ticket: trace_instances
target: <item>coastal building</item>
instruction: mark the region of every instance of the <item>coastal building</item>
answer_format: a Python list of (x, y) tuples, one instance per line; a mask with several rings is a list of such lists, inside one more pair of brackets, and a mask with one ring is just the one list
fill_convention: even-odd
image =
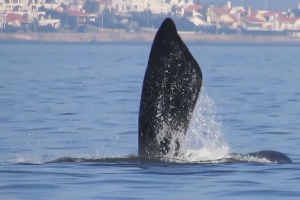
[(4, 28), (5, 23), (6, 13), (5, 11), (0, 11), (0, 31), (2, 32)]
[(196, 26), (198, 27), (202, 26), (203, 27), (212, 26), (212, 24), (211, 23), (207, 23), (206, 20), (205, 16), (202, 13), (204, 12), (203, 8), (204, 9), (203, 5), (188, 5), (184, 11), (184, 17), (185, 17)]
[(291, 30), (300, 30), (300, 18), (295, 17), (281, 16), (276, 16), (274, 23), (274, 30), (278, 31)]
[(99, 14), (104, 13), (102, 12), (106, 9), (110, 9), (112, 8), (111, 3), (112, 2), (100, 0), (94, 1), (96, 0), (90, 1), (92, 0), (89, 0), (85, 2), (84, 7), (85, 11), (88, 13), (95, 13)]
[(61, 6), (62, 2), (61, 0), (45, 0), (45, 3), (38, 5), (36, 6), (39, 7), (43, 7), (47, 9), (56, 9)]
[(41, 4), (45, 3), (46, 0), (5, 0), (5, 3), (8, 4), (17, 5), (22, 6), (28, 4)]
[(62, 20), (58, 19), (51, 19), (51, 17), (52, 16), (48, 15), (48, 18), (44, 18), (44, 16), (41, 16), (41, 17), (38, 22), (38, 26), (50, 26), (54, 28), (54, 29), (58, 29), (60, 26), (60, 21)]
[(143, 12), (146, 10), (150, 10), (153, 14), (170, 13), (173, 5), (177, 5), (176, 6), (185, 8), (186, 6), (194, 4), (192, 0), (185, 1), (183, 0), (131, 0), (112, 0), (112, 7), (115, 8), (118, 13), (139, 12)]
[(230, 11), (231, 14), (235, 14), (239, 13), (240, 15), (244, 15), (245, 11), (244, 7), (242, 6), (234, 6), (236, 7), (232, 7)]
[(266, 20), (266, 30), (269, 30), (274, 31), (278, 30), (278, 26), (275, 20), (276, 17), (280, 16), (284, 16), (284, 14), (282, 12), (278, 11), (274, 12), (267, 12), (263, 13), (263, 15)]
[(21, 15), (13, 13), (7, 13), (3, 15), (2, 16), (3, 27), (4, 29), (8, 27), (24, 28), (29, 21), (26, 19)]
[(268, 21), (274, 21), (275, 17), (278, 16), (284, 16), (283, 12), (277, 11), (273, 12), (267, 12), (263, 13), (263, 15), (267, 22)]
[(146, 10), (150, 10), (151, 12), (155, 14), (158, 13), (166, 13), (171, 11), (171, 4), (166, 3), (165, 0), (112, 0), (112, 5), (116, 10), (119, 13), (138, 12), (142, 12)]
[(262, 13), (256, 10), (254, 10), (250, 7), (252, 6), (248, 6), (246, 14), (246, 16), (250, 16), (254, 18), (258, 19), (262, 21), (266, 21), (266, 20)]
[(208, 9), (206, 13), (207, 22), (210, 23), (215, 24), (217, 28), (235, 28), (233, 29), (237, 28), (238, 24), (238, 20), (237, 17), (232, 14), (231, 13), (231, 9), (230, 9), (227, 7), (215, 7), (211, 5)]
[[(48, 17), (49, 15), (50, 15), (52, 19), (47, 18), (49, 19), (46, 20), (55, 28), (59, 25), (67, 30), (75, 30), (81, 27), (85, 26), (89, 14), (84, 11), (73, 10), (65, 9), (58, 9), (54, 10), (47, 10), (46, 13)], [(54, 19), (59, 19), (59, 21), (55, 21)]]
[(245, 14), (245, 15), (241, 17), (241, 27), (242, 25), (243, 29), (250, 30), (266, 30), (266, 21), (267, 21), (261, 12), (255, 11), (257, 10), (252, 10), (251, 6), (248, 6), (247, 11), (243, 13)]
[(198, 5), (192, 4), (194, 5), (188, 5), (184, 11), (184, 13), (191, 14), (194, 16), (195, 15), (200, 15), (202, 16), (201, 12), (202, 12), (204, 8), (203, 5)]
[(2, 10), (18, 12), (24, 11), (23, 12), (28, 11), (26, 12), (38, 11), (39, 8), (43, 6), (44, 7), (50, 9), (55, 9), (62, 4), (60, 0), (0, 0), (0, 11)]
[[(52, 30), (63, 29), (66, 31), (76, 30), (80, 27), (94, 26), (98, 27), (116, 29), (132, 30), (135, 27), (137, 31), (144, 30), (139, 27), (147, 27), (156, 26), (164, 16), (163, 14), (168, 14), (177, 19), (178, 26), (190, 31), (200, 30), (204, 32), (208, 29), (212, 29), (211, 33), (217, 33), (221, 28), (222, 34), (234, 34), (250, 31), (263, 31), (267, 30), (272, 31), (283, 31), (287, 30), (294, 31), (300, 30), (300, 1), (297, 8), (293, 9), (289, 9), (287, 13), (279, 11), (274, 12), (270, 12), (266, 10), (257, 10), (253, 9), (249, 5), (246, 9), (242, 6), (232, 6), (230, 0), (223, 6), (215, 6), (211, 4), (206, 6), (194, 4), (194, 0), (75, 0), (0, 0), (0, 28), (6, 26), (22, 27), (25, 24), (34, 24), (34, 27), (46, 27)], [(38, 29), (44, 31), (45, 29)]]
[(277, 31), (292, 30), (300, 30), (299, 19), (298, 17), (289, 16), (289, 14), (285, 15), (284, 13), (280, 11), (275, 11), (277, 12), (265, 12), (263, 15), (266, 20), (266, 29), (269, 30)]
[(109, 10), (111, 7), (111, 2), (107, 1), (103, 1), (99, 0), (101, 1), (97, 1), (96, 0), (99, 11), (99, 13), (101, 13), (105, 10), (104, 9), (108, 8)]
[(249, 30), (264, 30), (266, 28), (265, 25), (264, 21), (260, 19), (256, 18), (252, 16), (246, 16), (242, 18), (241, 24), (244, 29)]
[(4, 0), (0, 0), (0, 12), (3, 13), (1, 12), (6, 11), (6, 5)]

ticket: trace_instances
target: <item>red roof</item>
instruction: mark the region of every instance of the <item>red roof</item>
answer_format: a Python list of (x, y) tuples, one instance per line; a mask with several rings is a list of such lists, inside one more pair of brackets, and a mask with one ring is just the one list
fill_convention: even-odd
[(66, 10), (68, 9), (64, 10), (60, 11), (61, 10), (55, 10), (58, 12), (65, 13), (65, 12), (69, 13), (69, 16), (86, 16), (90, 15), (87, 13), (81, 12), (83, 11), (71, 10)]
[(68, 12), (70, 16), (86, 16), (90, 14), (82, 12), (81, 11), (73, 10), (72, 10), (69, 10), (65, 12)]
[(253, 16), (247, 16), (243, 17), (243, 20), (251, 23), (259, 23), (264, 22), (264, 21)]
[(28, 22), (28, 20), (26, 19), (21, 15), (13, 13), (8, 13), (6, 17), (6, 21), (9, 22), (15, 21)]
[(265, 20), (262, 20), (256, 17), (256, 16), (259, 12), (256, 10), (251, 10), (251, 15), (249, 16), (246, 10), (245, 13), (246, 14), (242, 19), (245, 21), (252, 23), (258, 23), (265, 22)]
[(225, 15), (230, 14), (230, 10), (227, 9), (222, 7), (213, 7), (213, 9), (217, 14), (221, 15)]
[(203, 5), (190, 5), (184, 10), (187, 12), (193, 12), (195, 9), (195, 11), (201, 9), (203, 9)]
[(283, 16), (279, 16), (278, 19), (279, 20), (282, 22), (296, 23), (295, 22), (300, 18), (294, 17), (288, 17), (281, 15)]
[(278, 14), (278, 16), (283, 16), (283, 14), (284, 13), (280, 12), (276, 11), (278, 12), (267, 12), (262, 15), (265, 17), (276, 16), (274, 15)]

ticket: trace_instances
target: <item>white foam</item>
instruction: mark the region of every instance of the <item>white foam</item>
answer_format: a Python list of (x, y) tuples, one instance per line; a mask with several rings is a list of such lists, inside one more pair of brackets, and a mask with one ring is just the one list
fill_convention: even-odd
[[(188, 162), (195, 162), (209, 160), (215, 160), (227, 157), (231, 153), (231, 149), (229, 145), (226, 141), (221, 131), (221, 122), (216, 120), (215, 108), (215, 104), (213, 100), (208, 96), (204, 89), (203, 89), (199, 98), (196, 105), (186, 137), (184, 138), (176, 137), (183, 134), (175, 134), (174, 138), (179, 139), (180, 143), (183, 145), (180, 153), (178, 159), (187, 161)], [(174, 147), (174, 141), (171, 141), (170, 148), (171, 149), (167, 157), (171, 158), (170, 155), (173, 155)], [(160, 132), (162, 133), (166, 130), (162, 130)], [(163, 137), (159, 137), (160, 139)]]

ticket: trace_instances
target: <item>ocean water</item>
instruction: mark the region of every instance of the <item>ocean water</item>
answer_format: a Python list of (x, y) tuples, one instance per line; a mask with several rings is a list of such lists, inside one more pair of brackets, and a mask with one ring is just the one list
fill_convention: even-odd
[[(187, 45), (201, 66), (203, 74), (203, 89), (193, 117), (185, 147), (185, 153), (177, 160), (162, 161), (144, 160), (136, 158), (138, 146), (137, 133), (138, 112), (143, 78), (147, 63), (151, 44), (135, 45), (51, 44), (0, 44), (0, 199), (139, 199), (300, 199), (300, 100), (300, 73), (299, 46), (231, 45)], [(264, 159), (243, 158), (245, 162), (225, 162), (229, 152), (245, 153), (268, 149), (283, 152), (292, 158), (294, 164), (282, 164), (272, 163)]]

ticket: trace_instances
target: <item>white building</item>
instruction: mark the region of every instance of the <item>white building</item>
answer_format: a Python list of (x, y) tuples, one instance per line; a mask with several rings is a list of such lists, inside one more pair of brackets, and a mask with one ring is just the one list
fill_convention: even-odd
[[(60, 20), (56, 19), (52, 19), (46, 18), (44, 17), (51, 17), (49, 16), (44, 16), (47, 14), (43, 11), (38, 11), (38, 9), (42, 6), (49, 9), (55, 9), (59, 7), (60, 7), (60, 2), (63, 0), (0, 0), (0, 29), (2, 26), (3, 28), (6, 23), (10, 23), (10, 24), (15, 26), (19, 26), (21, 17), (23, 18), (26, 14), (26, 18), (27, 22), (33, 22), (35, 19), (39, 21), (38, 22), (40, 26), (48, 25), (52, 25), (54, 28), (58, 28), (60, 24)], [(9, 16), (11, 17), (6, 17)], [(10, 21), (8, 20), (11, 19)]]
[(0, 12), (4, 12), (2, 11), (6, 10), (5, 0), (4, 2), (4, 0), (0, 0)]
[(50, 19), (48, 16), (48, 19), (46, 19), (43, 17), (42, 16), (38, 23), (40, 25), (38, 26), (43, 26), (50, 25), (56, 29), (58, 29), (60, 26), (60, 19)]
[(133, 11), (138, 12), (142, 12), (146, 10), (150, 10), (154, 13), (166, 13), (170, 11), (171, 9), (171, 5), (166, 3), (165, 4), (165, 0), (112, 0), (112, 7), (114, 7), (115, 8), (117, 12), (122, 13), (132, 12)]
[(112, 0), (112, 7), (116, 9), (116, 11), (120, 13), (135, 12), (142, 12), (148, 9), (149, 11), (150, 9), (153, 14), (166, 13), (171, 12), (172, 7), (173, 5), (186, 7), (188, 5), (193, 4), (193, 0), (189, 0), (186, 2), (183, 0)]

